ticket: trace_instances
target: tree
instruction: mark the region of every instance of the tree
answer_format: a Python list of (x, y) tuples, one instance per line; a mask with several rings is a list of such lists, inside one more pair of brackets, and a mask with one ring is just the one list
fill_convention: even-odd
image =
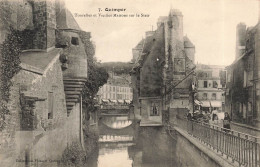
[(84, 38), (84, 36), (82, 33), (81, 38), (81, 39), (84, 45), (86, 54), (87, 54), (88, 64), (88, 77), (87, 81), (84, 86), (82, 93), (83, 101), (83, 108), (85, 112), (91, 112), (95, 111), (95, 107), (94, 106), (95, 102), (94, 99), (100, 87), (106, 83), (108, 78), (108, 74), (104, 68), (99, 66), (98, 65), (97, 61), (94, 55), (95, 55), (95, 48), (94, 44), (90, 41), (90, 38)]

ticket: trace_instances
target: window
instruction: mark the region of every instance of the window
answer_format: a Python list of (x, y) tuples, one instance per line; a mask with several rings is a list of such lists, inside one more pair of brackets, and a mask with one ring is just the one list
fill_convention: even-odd
[(71, 40), (71, 44), (75, 45), (79, 45), (79, 41), (77, 37), (72, 37)]
[(204, 88), (207, 88), (208, 84), (208, 82), (206, 81), (204, 81)]
[(243, 83), (243, 87), (246, 87), (247, 85), (247, 73), (248, 72), (244, 71), (244, 78)]
[(213, 88), (218, 88), (218, 84), (217, 81), (213, 81)]
[(203, 100), (207, 100), (207, 93), (203, 93)]
[(158, 116), (159, 114), (159, 103), (157, 102), (152, 102), (151, 105), (150, 115), (153, 116)]
[(21, 118), (20, 122), (21, 130), (33, 130), (37, 128), (37, 120), (34, 109), (35, 107), (35, 101), (30, 99), (30, 100), (23, 97), (25, 96), (21, 95)]
[(250, 115), (251, 117), (252, 113), (252, 103), (250, 102), (248, 102), (248, 115)]
[(246, 119), (246, 118), (247, 112), (246, 114), (247, 107), (245, 103), (243, 103), (243, 118)]
[(185, 59), (183, 58), (174, 58), (174, 72), (185, 72)]
[(227, 78), (227, 82), (231, 82), (231, 75), (232, 74), (228, 73)]
[(48, 119), (53, 119), (53, 100), (54, 100), (53, 96), (53, 92), (48, 92)]
[(215, 100), (216, 100), (216, 93), (212, 93), (212, 98), (210, 99)]
[(242, 103), (237, 102), (239, 103), (238, 104), (239, 108), (238, 107), (239, 113), (242, 113), (243, 108), (241, 107), (243, 107)]

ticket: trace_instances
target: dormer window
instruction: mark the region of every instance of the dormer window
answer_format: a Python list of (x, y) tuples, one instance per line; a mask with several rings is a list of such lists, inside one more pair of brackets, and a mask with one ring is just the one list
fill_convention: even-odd
[(71, 40), (71, 44), (75, 45), (79, 45), (79, 41), (78, 37), (72, 37)]

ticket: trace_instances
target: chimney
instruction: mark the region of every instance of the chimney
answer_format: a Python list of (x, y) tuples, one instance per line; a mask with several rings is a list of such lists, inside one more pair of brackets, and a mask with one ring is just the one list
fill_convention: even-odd
[(258, 2), (258, 22), (260, 22), (260, 0)]
[(155, 31), (146, 31), (145, 33), (145, 37), (153, 36), (155, 33)]
[(236, 59), (243, 55), (244, 51), (245, 51), (246, 37), (246, 25), (243, 23), (239, 23), (236, 28)]
[(260, 0), (258, 0), (258, 22), (260, 22)]
[(160, 16), (158, 19), (157, 23), (157, 27), (158, 27), (163, 23), (167, 23), (167, 21), (168, 17), (166, 16)]
[(34, 26), (36, 31), (37, 31), (36, 35), (34, 39), (34, 49), (47, 49), (51, 47), (55, 46), (55, 38), (56, 20), (55, 1), (45, 0), (36, 0), (38, 1), (34, 1), (33, 18)]

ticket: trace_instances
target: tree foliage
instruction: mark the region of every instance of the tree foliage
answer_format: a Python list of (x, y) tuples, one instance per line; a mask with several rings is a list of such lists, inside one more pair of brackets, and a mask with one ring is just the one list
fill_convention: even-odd
[(64, 151), (62, 155), (62, 160), (61, 158), (62, 166), (68, 167), (73, 166), (82, 166), (85, 160), (86, 154), (81, 145), (79, 142), (72, 142), (72, 144), (67, 147)]
[(10, 32), (7, 36), (3, 43), (0, 47), (0, 63), (1, 61), (0, 70), (0, 75), (1, 81), (0, 87), (1, 91), (0, 110), (0, 128), (1, 130), (4, 126), (5, 122), (4, 124), (5, 115), (9, 113), (8, 109), (7, 108), (7, 104), (9, 100), (10, 93), (10, 89), (12, 85), (12, 81), (11, 80), (20, 70), (21, 69), (20, 64), (21, 63), (20, 59), (20, 55), (22, 50), (31, 48), (33, 47), (32, 42), (33, 36), (35, 35), (35, 31), (26, 29), (21, 31), (10, 27), (9, 32)]
[(125, 74), (129, 74), (129, 73), (132, 69), (133, 68), (133, 64), (132, 64), (128, 62), (105, 62), (107, 63), (102, 63), (102, 65), (100, 65), (108, 71), (112, 71), (116, 74), (118, 75)]
[(87, 55), (88, 63), (88, 77), (87, 81), (84, 86), (82, 94), (83, 94), (83, 103), (86, 105), (83, 105), (83, 110), (85, 107), (86, 111), (93, 111), (95, 110), (94, 103), (95, 103), (94, 98), (96, 95), (100, 87), (106, 83), (108, 78), (108, 74), (104, 68), (99, 66), (95, 57), (95, 47), (89, 38), (85, 38), (81, 37), (82, 42), (84, 43), (85, 49)]

